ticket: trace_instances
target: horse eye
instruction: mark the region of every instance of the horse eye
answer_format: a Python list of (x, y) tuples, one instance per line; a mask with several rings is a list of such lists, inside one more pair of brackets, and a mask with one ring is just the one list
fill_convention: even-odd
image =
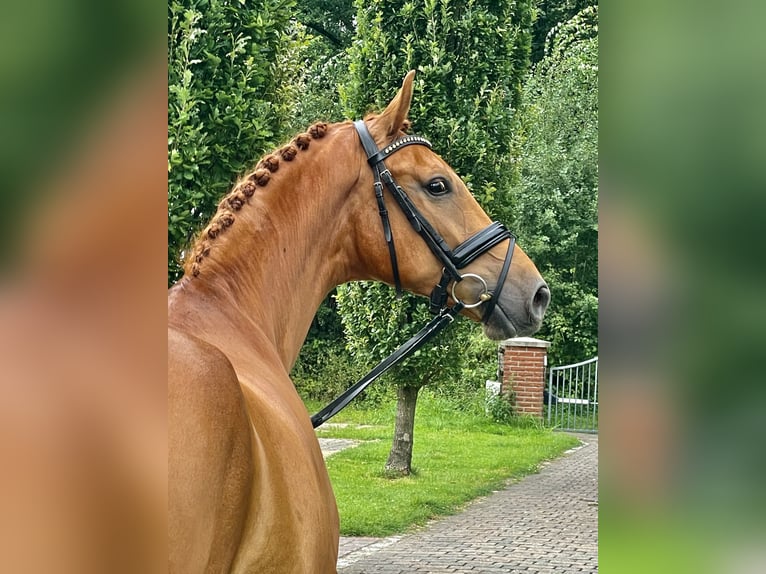
[(426, 189), (429, 194), (436, 196), (443, 195), (450, 191), (445, 180), (441, 179), (435, 179), (426, 184)]

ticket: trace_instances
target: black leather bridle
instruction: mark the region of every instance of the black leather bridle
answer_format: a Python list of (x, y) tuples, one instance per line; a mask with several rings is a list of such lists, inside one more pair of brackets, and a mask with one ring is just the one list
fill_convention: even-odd
[(380, 151), (362, 119), (354, 123), (374, 175), (374, 190), (391, 261), (394, 281), (397, 294), (402, 292), (395, 246), (383, 192), (385, 186), (397, 202), (412, 226), (443, 265), (442, 278), (431, 293), (431, 312), (437, 313), (446, 306), (447, 298), (447, 287), (450, 281), (459, 282), (465, 277), (458, 271), (506, 239), (511, 239), (494, 291), (487, 291), (485, 281), (474, 274), (464, 275), (478, 278), (485, 286), (485, 297), (467, 307), (487, 303), (482, 320), (487, 320), (491, 314), (502, 289), (510, 266), (515, 244), (515, 237), (502, 223), (494, 222), (484, 229), (469, 237), (454, 249), (450, 249), (446, 242), (438, 232), (416, 208), (402, 187), (398, 185), (385, 165), (384, 160), (397, 151), (409, 145), (422, 145), (432, 149), (431, 142), (419, 136), (407, 135), (397, 139)]
[[(366, 375), (327, 406), (311, 417), (313, 427), (317, 428), (345, 407), (371, 383), (397, 363), (413, 353), (454, 320), (455, 316), (464, 309), (486, 304), (482, 320), (488, 320), (499, 297), (509, 270), (515, 245), (515, 237), (502, 223), (494, 222), (484, 229), (474, 234), (453, 249), (449, 248), (446, 242), (438, 232), (416, 208), (402, 187), (398, 185), (385, 165), (384, 160), (397, 151), (409, 145), (422, 145), (432, 149), (431, 142), (419, 136), (407, 135), (397, 139), (381, 150), (376, 145), (363, 120), (357, 120), (354, 124), (374, 175), (374, 190), (386, 242), (388, 247), (397, 296), (402, 292), (395, 245), (384, 197), (384, 188), (389, 191), (413, 227), (443, 265), (442, 277), (430, 294), (430, 311), (437, 316), (414, 336)], [(470, 272), (461, 275), (460, 270), (506, 239), (511, 239), (494, 291), (489, 291), (485, 279)], [(454, 292), (455, 285), (467, 277), (472, 277), (483, 285), (484, 290), (477, 302), (468, 304), (458, 299)], [(454, 282), (451, 294), (455, 304), (451, 307), (447, 306), (448, 293), (447, 288), (450, 282)]]

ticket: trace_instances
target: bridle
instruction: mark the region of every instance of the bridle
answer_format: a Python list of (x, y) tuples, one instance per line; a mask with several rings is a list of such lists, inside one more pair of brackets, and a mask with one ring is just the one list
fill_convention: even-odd
[[(340, 411), (371, 383), (393, 366), (414, 352), (450, 323), (461, 310), (486, 304), (482, 321), (488, 320), (499, 298), (509, 270), (515, 245), (515, 237), (502, 223), (494, 222), (451, 249), (441, 235), (416, 208), (402, 187), (398, 185), (383, 161), (398, 150), (410, 145), (422, 145), (432, 149), (431, 143), (421, 136), (407, 135), (397, 139), (381, 150), (377, 146), (362, 119), (353, 122), (374, 175), (374, 192), (390, 257), (393, 277), (397, 295), (401, 295), (402, 291), (395, 245), (384, 197), (384, 188), (390, 192), (414, 229), (421, 237), (443, 266), (441, 278), (430, 294), (430, 311), (437, 316), (414, 336), (330, 404), (310, 418), (315, 429)], [(460, 274), (460, 270), (506, 239), (511, 239), (494, 291), (490, 291), (485, 280), (479, 275), (472, 273)], [(455, 284), (470, 277), (483, 285), (483, 292), (475, 303), (464, 303), (454, 294)], [(455, 304), (451, 307), (447, 306), (448, 294), (447, 289), (450, 282), (454, 282), (450, 293)]]
[[(490, 316), (499, 297), (509, 269), (515, 244), (515, 237), (502, 223), (494, 222), (484, 229), (471, 236), (452, 250), (438, 232), (416, 208), (402, 187), (398, 185), (385, 165), (384, 160), (397, 151), (409, 145), (423, 145), (432, 150), (431, 142), (419, 136), (407, 135), (397, 139), (380, 151), (362, 119), (354, 123), (374, 175), (374, 191), (390, 256), (396, 293), (401, 295), (401, 284), (393, 235), (388, 216), (383, 191), (385, 186), (397, 202), (412, 226), (443, 265), (442, 278), (431, 293), (431, 312), (437, 313), (446, 306), (447, 298), (447, 287), (450, 281), (459, 282), (466, 277), (471, 277), (481, 282), (484, 287), (483, 297), (473, 304), (463, 304), (466, 309), (486, 303), (484, 321)], [(476, 274), (462, 274), (458, 271), (506, 239), (511, 239), (494, 292), (489, 292), (485, 280)]]

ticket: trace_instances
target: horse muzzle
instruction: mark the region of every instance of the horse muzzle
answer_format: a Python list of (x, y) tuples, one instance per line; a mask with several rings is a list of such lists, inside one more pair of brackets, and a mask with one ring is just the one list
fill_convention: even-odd
[(540, 329), (545, 312), (550, 302), (551, 295), (548, 285), (541, 278), (532, 288), (515, 285), (504, 290), (493, 309), (485, 309), (481, 319), (485, 334), (489, 338), (495, 340), (502, 340), (519, 336), (527, 336), (532, 335)]

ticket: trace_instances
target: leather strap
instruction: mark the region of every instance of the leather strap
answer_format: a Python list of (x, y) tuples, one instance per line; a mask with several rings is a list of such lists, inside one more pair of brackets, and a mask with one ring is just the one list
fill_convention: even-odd
[(502, 268), (497, 280), (494, 292), (490, 292), (491, 297), (486, 303), (482, 317), (482, 322), (486, 323), (489, 319), (499, 298), (509, 270), (515, 246), (515, 236), (511, 234), (510, 238), (510, 242)]
[(365, 376), (320, 411), (311, 417), (313, 428), (317, 428), (338, 413), (373, 382), (394, 366), (415, 352), (453, 321), (455, 317), (462, 309), (463, 305), (458, 303), (454, 307), (443, 309), (439, 315), (430, 321), (427, 325), (390, 355), (383, 360)]
[(437, 314), (447, 305), (448, 295), (447, 288), (451, 279), (451, 275), (444, 269), (439, 283), (435, 285), (430, 295), (429, 311), (433, 314)]
[(389, 156), (403, 147), (414, 144), (423, 145), (432, 150), (432, 144), (426, 139), (420, 136), (412, 135), (407, 135), (397, 139), (383, 149), (372, 155), (368, 154), (368, 162), (370, 166), (374, 166), (380, 163)]
[(456, 267), (463, 268), (492, 248), (508, 238), (512, 237), (512, 233), (502, 223), (495, 221), (485, 228), (474, 234), (457, 246), (452, 253), (452, 257)]
[[(461, 277), (450, 256), (451, 250), (441, 236), (427, 221), (419, 212), (401, 187), (397, 185), (383, 161), (393, 153), (409, 145), (424, 145), (432, 150), (431, 143), (423, 137), (409, 135), (398, 139), (379, 151), (377, 145), (372, 137), (363, 120), (356, 120), (354, 125), (373, 171), (376, 188), (378, 183), (382, 183), (389, 191), (397, 202), (412, 226), (421, 236), (455, 281), (460, 281)], [(389, 243), (389, 252), (393, 253), (392, 260), (392, 268), (396, 263), (395, 250), (392, 251), (393, 238)], [(395, 283), (399, 284), (398, 273), (395, 273)]]
[(415, 231), (419, 234), (455, 281), (461, 281), (461, 276), (452, 259), (452, 251), (442, 237), (419, 212), (401, 187), (396, 184), (391, 176), (390, 172), (386, 169), (381, 175), (383, 181), (397, 202)]
[[(393, 234), (383, 192), (383, 185), (381, 181), (381, 172), (377, 165), (369, 164), (373, 166), (374, 184), (374, 190), (380, 218), (382, 223), (384, 234), (384, 238), (387, 244), (392, 268), (392, 274), (397, 298), (401, 297), (403, 293), (398, 267), (398, 263)], [(354, 124), (365, 152), (368, 157), (368, 164), (372, 156), (380, 155), (377, 146), (362, 120), (357, 120)]]
[(380, 181), (376, 181), (374, 185), (375, 195), (378, 206), (379, 213), (383, 227), (384, 237), (387, 244), (392, 267), (392, 271), (397, 298), (401, 297), (403, 292), (402, 290), (398, 267), (398, 263), (393, 235), (383, 193), (383, 186)]

